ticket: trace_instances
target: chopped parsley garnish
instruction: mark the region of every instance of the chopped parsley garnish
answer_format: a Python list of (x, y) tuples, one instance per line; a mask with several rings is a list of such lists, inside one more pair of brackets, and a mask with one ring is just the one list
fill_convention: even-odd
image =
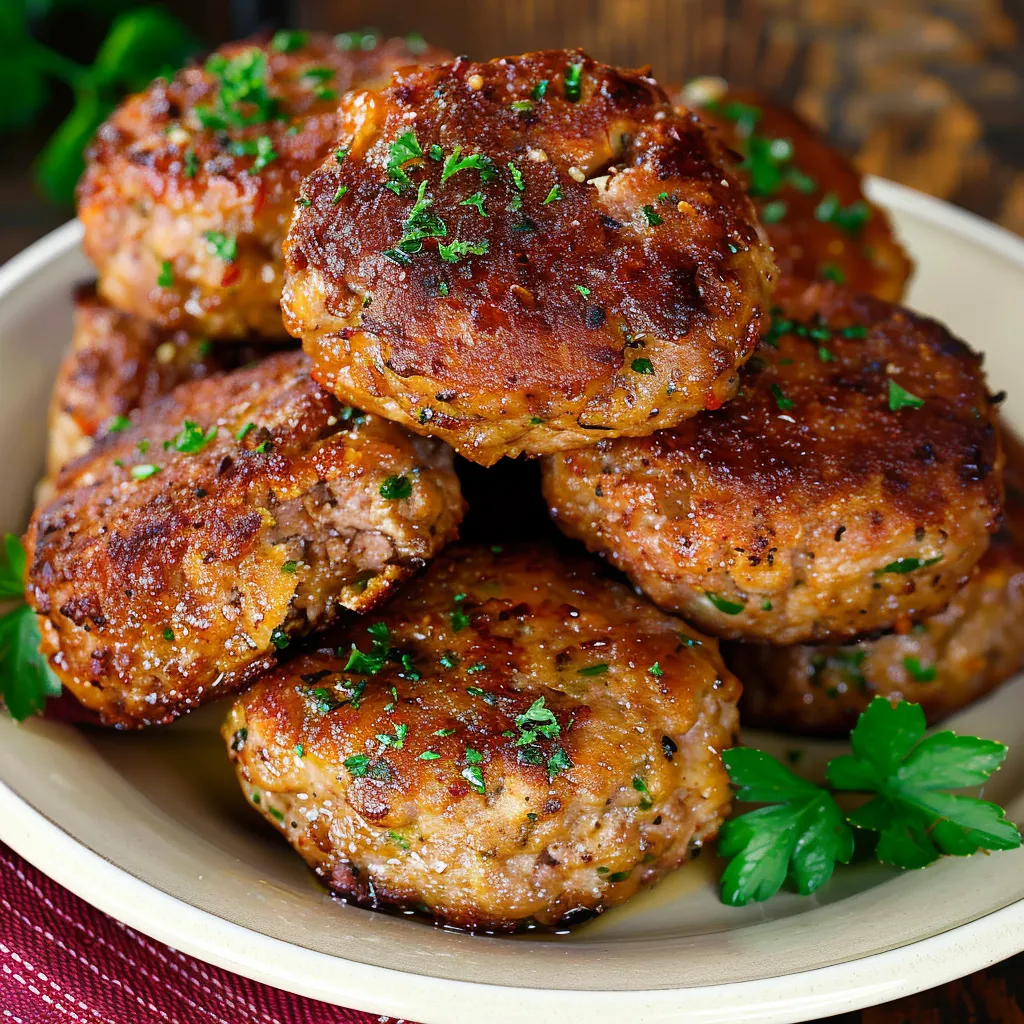
[(410, 844), (408, 840), (395, 830), (389, 830), (387, 833), (389, 840), (401, 849), (407, 851), (410, 849)]
[(495, 699), (492, 694), (480, 687), (476, 686), (471, 686), (466, 688), (466, 693), (471, 696), (481, 699), (487, 704), (493, 706), (495, 703)]
[(150, 478), (160, 472), (160, 467), (154, 464), (144, 463), (133, 466), (130, 471), (131, 475), (135, 480), (142, 481)]
[(638, 357), (631, 362), (631, 369), (636, 373), (643, 375), (652, 375), (655, 373), (651, 360), (645, 357)]
[(549, 79), (542, 79), (537, 82), (531, 91), (531, 95), (532, 99), (537, 100), (543, 99), (546, 93), (549, 83)]
[(106, 427), (106, 433), (120, 433), (131, 426), (131, 420), (126, 416), (118, 414), (111, 418)]
[(204, 432), (200, 426), (193, 421), (186, 419), (181, 430), (175, 435), (170, 444), (176, 451), (187, 454), (193, 454), (198, 452), (213, 441), (218, 432), (218, 425), (213, 425)]
[(376, 675), (381, 670), (391, 654), (391, 647), (389, 630), (387, 624), (383, 622), (376, 622), (367, 627), (367, 631), (372, 639), (370, 652), (366, 653), (361, 652), (353, 642), (350, 653), (344, 670), (362, 674)]
[(184, 158), (184, 174), (187, 179), (193, 179), (199, 171), (199, 163), (197, 155), (193, 149), (190, 148), (185, 151)]
[(194, 113), (204, 128), (220, 130), (230, 127), (242, 127), (272, 120), (278, 114), (278, 103), (267, 91), (267, 57), (260, 49), (252, 48), (229, 59), (215, 52), (205, 64), (206, 71), (218, 77), (220, 89), (211, 107), (194, 107)]
[(724, 614), (731, 615), (737, 615), (742, 613), (745, 609), (745, 603), (733, 601), (723, 596), (713, 592), (705, 592), (705, 596), (712, 605), (718, 610)]
[(514, 163), (510, 162), (507, 165), (513, 181), (514, 187), (521, 192), (525, 189), (524, 177), (522, 171)]
[(256, 428), (256, 424), (248, 421), (235, 435), (236, 440), (241, 441), (253, 430)]
[(908, 673), (916, 682), (923, 683), (928, 683), (935, 680), (937, 673), (937, 669), (935, 665), (923, 666), (920, 661), (916, 656), (908, 656), (903, 659), (903, 666)]
[(591, 292), (591, 288), (579, 284), (574, 285), (574, 287), (579, 294), (585, 298), (590, 296)]
[(483, 760), (482, 754), (472, 748), (467, 748), (465, 754), (467, 766), (460, 774), (478, 793), (485, 794), (485, 788), (483, 772), (479, 765)]
[(272, 139), (265, 134), (256, 139), (238, 140), (231, 143), (229, 149), (235, 155), (243, 155), (254, 156), (255, 160), (248, 170), (248, 173), (258, 173), (279, 157), (273, 147)]
[(778, 223), (784, 219), (788, 211), (788, 204), (783, 200), (774, 200), (764, 204), (760, 210), (760, 218), (763, 224), (773, 224)]
[(526, 711), (516, 717), (515, 724), (521, 732), (516, 740), (516, 746), (524, 746), (535, 743), (539, 736), (550, 739), (557, 737), (561, 733), (561, 728), (552, 711), (546, 707), (545, 699), (542, 695), (534, 701)]
[(817, 347), (817, 352), (819, 360), (823, 362), (828, 362), (835, 361), (835, 357), (829, 349), (823, 345)]
[(357, 754), (351, 756), (343, 761), (343, 765), (353, 777), (364, 777), (369, 773), (370, 758), (366, 755)]
[(348, 191), (348, 186), (340, 183), (332, 198), (332, 204), (336, 206)]
[(511, 102), (510, 104), (510, 108), (513, 112), (520, 113), (527, 113), (533, 110), (533, 101), (528, 99), (522, 99)]
[(408, 265), (411, 261), (408, 257), (420, 253), (425, 239), (434, 237), (438, 238), (447, 236), (447, 227), (443, 220), (429, 211), (434, 200), (426, 195), (427, 182), (423, 180), (418, 187), (416, 200), (403, 227), (403, 235), (395, 249), (386, 250), (383, 254), (401, 265)]
[(453, 632), (459, 632), (470, 625), (470, 621), (469, 616), (464, 613), (461, 607), (461, 603), (465, 598), (465, 594), (458, 595), (454, 598), (455, 606), (449, 613), (450, 624)]
[(24, 583), (26, 567), (26, 555), (18, 537), (7, 533), (0, 551), (0, 601), (17, 601), (16, 605), (0, 617), (0, 695), (12, 717), (20, 722), (41, 711), (47, 698), (61, 695), (61, 685), (40, 650), (41, 638), (37, 617), (34, 611), (24, 600)]
[(832, 224), (850, 236), (856, 236), (861, 232), (871, 217), (871, 209), (863, 199), (858, 199), (844, 208), (835, 193), (828, 193), (823, 197), (814, 210), (814, 216), (820, 222)]
[(574, 765), (562, 747), (556, 747), (552, 755), (548, 760), (547, 765), (547, 769), (549, 781), (554, 779), (559, 773), (571, 770)]
[(235, 238), (220, 232), (211, 231), (203, 233), (209, 253), (229, 263), (234, 261), (237, 257), (237, 242)]
[(461, 158), (461, 145), (456, 145), (445, 160), (442, 168), (441, 185), (445, 184), (452, 176), (463, 170), (470, 169), (477, 170), (483, 183), (493, 180), (498, 176), (491, 159), (484, 154), (476, 153)]
[(388, 734), (376, 734), (376, 739), (384, 746), (399, 750), (404, 747), (404, 742), (408, 733), (408, 727), (405, 723), (396, 725), (394, 735)]
[(444, 669), (449, 670), (456, 668), (460, 664), (461, 660), (457, 655), (447, 650), (439, 659), (439, 662)]
[(277, 650), (282, 650), (288, 647), (290, 643), (290, 638), (281, 628), (275, 628), (271, 634), (270, 641)]
[(486, 663), (481, 662), (470, 666), (466, 670), (467, 674), (477, 674), (486, 670), (487, 666)]
[(430, 146), (428, 152), (430, 159), (440, 162), (444, 159), (444, 153), (442, 147), (435, 143)]
[(306, 68), (302, 74), (303, 81), (308, 81), (314, 83), (323, 83), (335, 77), (336, 73), (335, 69), (328, 67), (321, 66)]
[(418, 160), (422, 157), (422, 151), (414, 130), (409, 130), (402, 134), (390, 145), (387, 166), (389, 180), (384, 186), (399, 196), (404, 187), (411, 186), (412, 182), (405, 168), (410, 162)]
[(571, 102), (578, 102), (581, 98), (581, 89), (582, 63), (566, 65), (563, 76), (563, 92), (565, 99)]
[(597, 663), (577, 670), (577, 675), (590, 676), (595, 676), (607, 673), (610, 666), (606, 663)]
[(925, 716), (920, 706), (901, 701), (895, 707), (885, 698), (876, 696), (860, 716), (850, 738), (852, 754), (832, 758), (825, 772), (831, 790), (863, 793), (872, 798), (845, 813), (827, 789), (804, 780), (763, 752), (737, 747), (722, 754), (738, 800), (767, 805), (727, 821), (721, 832), (719, 852), (730, 860), (722, 877), (722, 900), (736, 906), (770, 898), (788, 878), (802, 895), (812, 893), (831, 877), (836, 863), (849, 863), (854, 851), (854, 828), (878, 833), (875, 855), (879, 861), (903, 869), (925, 867), (943, 855), (969, 856), (980, 850), (1008, 850), (1021, 846), (1021, 834), (999, 806), (973, 797), (954, 795), (946, 790), (982, 786), (1005, 759), (1007, 748), (1000, 743), (945, 731), (926, 736)]
[(294, 574), (298, 571), (299, 564), (296, 560), (286, 560), (281, 567), (281, 572), (288, 574)]
[(379, 495), (387, 500), (398, 500), (410, 498), (412, 491), (412, 482), (406, 474), (399, 476), (388, 476), (381, 484), (379, 488)]
[(452, 727), (440, 729), (431, 734), (438, 737), (448, 737), (453, 735), (457, 732), (457, 728)]
[(560, 201), (564, 198), (560, 184), (556, 183), (552, 187), (541, 205), (548, 205), (556, 201)]
[(484, 207), (484, 197), (481, 192), (477, 192), (460, 201), (458, 205), (474, 207), (481, 216), (487, 217), (488, 215)]
[(643, 205), (642, 210), (649, 226), (656, 226), (663, 223), (663, 218), (655, 211), (653, 206), (649, 205)]
[(306, 45), (309, 38), (309, 32), (298, 30), (280, 30), (274, 34), (271, 40), (271, 49), (283, 53), (292, 53)]
[(664, 672), (657, 661), (648, 668), (649, 674), (655, 677), (664, 677)]
[(939, 555), (925, 560), (914, 557), (906, 557), (900, 558), (875, 571), (875, 575), (888, 574), (906, 574), (938, 563), (943, 556)]
[(917, 409), (924, 405), (924, 400), (906, 390), (890, 378), (888, 382), (888, 403), (890, 411), (898, 411), (904, 408)]
[(371, 51), (378, 45), (380, 38), (378, 31), (372, 28), (345, 32), (335, 35), (334, 40), (336, 45), (340, 50), (348, 52), (355, 50)]
[(777, 406), (782, 411), (787, 411), (793, 408), (793, 400), (785, 396), (780, 384), (774, 383), (771, 386), (771, 391)]
[(842, 269), (836, 264), (829, 263), (821, 265), (820, 269), (821, 277), (840, 285), (845, 284), (846, 276)]
[(653, 805), (652, 798), (645, 780), (641, 777), (634, 777), (632, 781), (633, 789), (638, 792), (641, 796), (638, 806), (640, 810), (649, 810)]
[(170, 642), (174, 640), (175, 636), (173, 631), (170, 627), (166, 627), (162, 632), (162, 636), (165, 641)]
[(418, 755), (418, 759), (427, 761), (440, 759), (441, 755), (438, 753), (433, 751), (427, 750)]
[(165, 260), (161, 262), (161, 269), (157, 278), (157, 285), (161, 288), (169, 288), (173, 286), (174, 280), (173, 266), (171, 261)]
[(488, 243), (487, 239), (474, 243), (456, 239), (449, 243), (439, 243), (438, 252), (444, 262), (455, 263), (469, 255), (485, 255), (488, 251)]

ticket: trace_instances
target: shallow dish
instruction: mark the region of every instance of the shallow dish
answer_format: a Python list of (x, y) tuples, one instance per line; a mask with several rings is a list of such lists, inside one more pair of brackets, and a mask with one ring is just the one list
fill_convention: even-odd
[[(780, 895), (765, 904), (739, 909), (724, 907), (717, 898), (718, 863), (710, 855), (686, 867), (661, 886), (570, 934), (506, 938), (457, 934), (413, 919), (367, 912), (332, 900), (279, 838), (243, 803), (216, 733), (222, 709), (213, 707), (170, 728), (132, 735), (83, 730), (44, 720), (19, 726), (0, 716), (0, 839), (83, 898), (158, 940), (252, 978), (330, 1002), (428, 1023), (533, 1020), (748, 1022), (799, 1021), (885, 1001), (968, 973), (1024, 949), (1024, 850), (943, 862), (923, 872), (897, 873), (875, 865), (846, 869), (812, 898)], [(873, 181), (870, 195), (892, 212), (897, 228), (919, 265), (908, 304), (943, 320), (986, 355), (991, 387), (1009, 391), (1005, 414), (1018, 431), (1024, 430), (1024, 363), (1018, 353), (1024, 319), (1024, 242), (959, 210), (890, 183)], [(89, 276), (77, 225), (69, 223), (0, 269), (0, 432), (5, 438), (5, 486), (0, 493), (0, 530), (21, 530), (42, 461), (47, 397), (59, 355), (70, 333), (72, 284)], [(986, 792), (1024, 822), (1024, 679), (1019, 679), (952, 719), (952, 728), (1006, 741), (1011, 755)], [(833, 753), (834, 745), (758, 735), (756, 745), (775, 751), (801, 749), (812, 771)]]

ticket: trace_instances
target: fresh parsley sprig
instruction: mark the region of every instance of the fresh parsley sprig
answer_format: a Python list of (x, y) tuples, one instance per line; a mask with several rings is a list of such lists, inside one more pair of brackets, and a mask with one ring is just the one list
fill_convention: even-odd
[(729, 820), (722, 829), (718, 851), (729, 860), (721, 880), (722, 901), (735, 907), (771, 898), (788, 879), (800, 894), (810, 894), (831, 878), (836, 864), (849, 862), (853, 854), (855, 829), (878, 833), (875, 854), (879, 861), (903, 869), (925, 867), (943, 855), (968, 856), (980, 850), (1005, 850), (1021, 846), (1021, 833), (996, 804), (945, 791), (982, 785), (1004, 760), (1008, 748), (997, 742), (944, 731), (925, 737), (926, 721), (920, 705), (876, 697), (860, 716), (851, 736), (852, 754), (831, 759), (825, 773), (832, 791), (870, 794), (870, 799), (854, 810), (844, 813), (829, 790), (802, 779), (764, 752), (742, 747), (726, 751), (723, 757), (738, 800), (767, 805)]
[(0, 554), (0, 602), (17, 601), (16, 605), (0, 617), (0, 694), (10, 713), (18, 722), (42, 711), (46, 698), (60, 695), (61, 685), (40, 650), (41, 639), (36, 614), (24, 601), (25, 553), (18, 538), (7, 533)]

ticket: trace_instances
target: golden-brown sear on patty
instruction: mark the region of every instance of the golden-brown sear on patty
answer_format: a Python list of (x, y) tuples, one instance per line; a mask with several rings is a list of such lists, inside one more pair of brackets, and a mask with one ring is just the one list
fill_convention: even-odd
[(819, 283), (787, 302), (756, 356), (743, 371), (740, 395), (723, 408), (648, 438), (603, 442), (595, 448), (550, 457), (545, 464), (545, 493), (557, 525), (618, 565), (656, 602), (719, 636), (784, 644), (849, 638), (939, 611), (963, 583), (986, 549), (1000, 518), (1002, 456), (979, 357), (936, 322), (890, 304)]
[(846, 734), (875, 695), (921, 704), (930, 723), (937, 722), (991, 691), (1024, 667), (1024, 465), (1021, 442), (1003, 430), (1006, 451), (1006, 521), (966, 583), (943, 610), (914, 624), (904, 619), (891, 634), (852, 645), (775, 647), (758, 644), (729, 644), (725, 653), (730, 665), (744, 681), (743, 711), (745, 724), (816, 735)]
[(760, 95), (741, 91), (726, 91), (719, 80), (699, 80), (680, 90), (680, 99), (720, 132), (722, 140), (741, 157), (737, 169), (750, 194), (770, 240), (779, 270), (779, 288), (794, 293), (816, 280), (833, 280), (856, 292), (894, 301), (901, 299), (913, 265), (897, 239), (887, 213), (864, 196), (861, 173), (814, 128), (792, 110), (773, 104)]
[(726, 166), (720, 147), (694, 115), (675, 109), (647, 75), (598, 64), (577, 50), (558, 50), (478, 63), (464, 59), (432, 68), (403, 69), (381, 91), (353, 92), (342, 103), (340, 139), (344, 160), (328, 159), (307, 179), (286, 244), (288, 279), (283, 302), (288, 329), (303, 339), (319, 380), (343, 398), (451, 443), (464, 457), (488, 466), (503, 455), (535, 454), (593, 443), (602, 437), (651, 433), (723, 402), (736, 388), (736, 371), (756, 346), (774, 267), (750, 202)]
[(345, 408), (313, 382), (301, 351), (272, 356), (254, 367), (184, 385), (142, 412), (130, 430), (108, 435), (56, 477), (54, 498), (35, 511), (25, 539), (28, 556), (27, 599), (40, 616), (44, 652), (62, 683), (109, 725), (134, 726), (162, 723), (242, 685), (272, 665), (290, 637), (327, 625), (342, 607), (366, 612), (456, 535), (463, 508), (449, 450), (438, 442), (417, 438), (388, 421)]
[(439, 921), (470, 928), (509, 930), (531, 921), (546, 925), (577, 921), (615, 905), (676, 867), (714, 836), (729, 810), (729, 785), (719, 752), (736, 741), (738, 684), (721, 662), (716, 644), (579, 561), (563, 562), (545, 548), (492, 549), (459, 547), (446, 552), (371, 623), (354, 622), (330, 638), (341, 646), (302, 656), (266, 676), (234, 705), (223, 730), (248, 800), (281, 832), (332, 889), (363, 904), (414, 907)]
[(78, 190), (79, 215), (85, 227), (84, 249), (99, 271), (101, 294), (115, 306), (158, 324), (219, 338), (240, 338), (252, 333), (278, 338), (283, 332), (279, 303), (282, 285), (281, 246), (301, 180), (333, 149), (338, 127), (338, 99), (346, 90), (379, 81), (401, 65), (445, 57), (395, 38), (370, 48), (344, 50), (326, 34), (280, 33), (271, 41), (256, 39), (229, 43), (215, 51), (203, 66), (189, 66), (169, 80), (157, 79), (143, 92), (127, 98), (96, 134)]
[(92, 284), (76, 290), (73, 337), (58, 369), (48, 415), (47, 474), (52, 477), (68, 462), (87, 451), (100, 431), (124, 429), (131, 413), (148, 405), (180, 384), (245, 365), (293, 343), (285, 335), (274, 344), (211, 344), (209, 340), (180, 330), (164, 330), (131, 314), (122, 313), (98, 297)]

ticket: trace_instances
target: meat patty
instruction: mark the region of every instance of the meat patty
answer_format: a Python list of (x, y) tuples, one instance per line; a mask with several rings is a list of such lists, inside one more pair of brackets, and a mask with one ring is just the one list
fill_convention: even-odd
[(141, 412), (130, 429), (107, 435), (55, 479), (56, 497), (35, 511), (24, 542), (28, 556), (27, 599), (40, 616), (44, 652), (62, 683), (109, 725), (136, 726), (163, 723), (250, 680), (272, 665), (289, 638), (329, 624), (341, 607), (366, 612), (456, 535), (462, 504), (449, 450), (439, 442), (416, 438), (390, 422), (343, 407), (313, 382), (301, 351), (272, 356), (256, 366), (184, 385)]
[(979, 357), (936, 322), (880, 300), (852, 296), (831, 284), (816, 284), (785, 304), (756, 356), (743, 371), (740, 396), (723, 408), (648, 438), (602, 442), (594, 448), (553, 456), (545, 462), (544, 487), (556, 524), (622, 568), (652, 599), (718, 636), (785, 644), (844, 639), (890, 627), (902, 617), (933, 615), (947, 603), (985, 551), (1000, 514), (1002, 456)]
[(723, 152), (694, 115), (674, 109), (652, 78), (597, 63), (578, 51), (559, 50), (479, 63), (464, 59), (432, 68), (403, 69), (382, 90), (351, 93), (342, 102), (340, 144), (344, 159), (329, 158), (307, 179), (286, 244), (285, 322), (313, 357), (317, 379), (345, 400), (446, 440), (467, 458), (487, 466), (503, 455), (534, 454), (591, 444), (601, 437), (647, 434), (720, 404), (736, 390), (736, 370), (756, 347), (775, 267), (750, 202), (724, 163)]
[(1007, 447), (1005, 523), (964, 587), (957, 592), (944, 610), (915, 624), (903, 619), (892, 634), (848, 646), (797, 646), (782, 648), (756, 644), (729, 644), (725, 657), (744, 682), (744, 723), (791, 732), (826, 735), (847, 733), (875, 695), (921, 703), (929, 722), (936, 722), (984, 695), (1017, 673), (1024, 665), (1024, 467), (1022, 445), (1003, 433)]
[(98, 268), (101, 294), (115, 306), (161, 325), (215, 337), (239, 338), (254, 333), (276, 338), (283, 333), (279, 303), (282, 285), (281, 246), (301, 180), (334, 148), (338, 125), (338, 97), (346, 90), (385, 78), (394, 68), (420, 60), (443, 59), (444, 55), (393, 39), (369, 49), (345, 49), (326, 34), (280, 33), (270, 42), (256, 39), (230, 43), (216, 50), (203, 66), (191, 66), (125, 100), (96, 134), (78, 190), (79, 216), (85, 227), (85, 251)]
[(620, 902), (681, 864), (716, 834), (729, 809), (729, 784), (719, 753), (736, 741), (738, 684), (721, 662), (716, 644), (579, 561), (563, 562), (542, 546), (501, 551), (464, 547), (446, 552), (373, 623), (354, 622), (333, 639), (342, 645), (297, 658), (269, 675), (236, 702), (223, 729), (246, 796), (333, 890), (362, 904), (414, 908), (442, 922), (470, 928), (509, 930), (529, 922), (550, 925), (579, 921)]
[(898, 302), (902, 295), (913, 264), (896, 238), (888, 215), (864, 196), (861, 173), (817, 131), (792, 110), (772, 104), (756, 94), (730, 91), (719, 79), (698, 79), (679, 92), (680, 100), (720, 131), (722, 139), (741, 157), (737, 168), (750, 194), (770, 240), (779, 270), (780, 289), (799, 292), (808, 282), (826, 279), (845, 285), (852, 291)]
[(205, 378), (216, 372), (233, 369), (263, 357), (279, 347), (289, 347), (292, 339), (282, 338), (277, 345), (227, 344), (212, 345), (208, 340), (185, 332), (164, 330), (130, 314), (121, 313), (99, 298), (92, 284), (77, 290), (72, 341), (59, 367), (49, 409), (47, 471), (53, 477), (62, 466), (89, 449), (100, 430), (123, 430), (132, 411), (145, 407), (183, 382)]

